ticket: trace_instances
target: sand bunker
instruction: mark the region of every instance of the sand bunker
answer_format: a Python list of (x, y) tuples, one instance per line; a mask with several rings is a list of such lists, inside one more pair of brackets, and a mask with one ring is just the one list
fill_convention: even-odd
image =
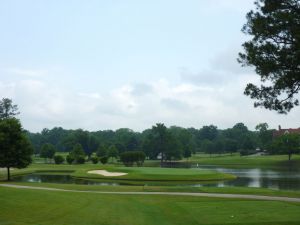
[(88, 171), (89, 174), (96, 174), (104, 176), (113, 177), (118, 176), (122, 176), (127, 175), (127, 173), (117, 172), (109, 172), (105, 170), (91, 170), (93, 171)]

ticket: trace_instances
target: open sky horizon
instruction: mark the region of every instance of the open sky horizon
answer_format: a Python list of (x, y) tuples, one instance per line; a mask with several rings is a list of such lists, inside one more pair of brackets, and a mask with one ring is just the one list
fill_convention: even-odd
[(250, 82), (259, 83), (259, 77), (252, 68), (243, 68), (237, 61), (238, 53), (242, 51), (241, 45), (249, 38), (240, 31), (246, 20), (246, 13), (254, 8), (253, 0), (195, 0), (181, 1), (177, 0), (151, 1), (125, 0), (101, 1), (91, 0), (57, 1), (12, 0), (0, 2), (0, 98), (11, 98), (18, 106), (21, 113), (19, 117), (25, 129), (35, 132), (40, 131), (44, 128), (62, 127), (66, 129), (105, 130), (109, 129), (128, 128), (139, 131), (149, 128), (156, 123), (163, 123), (167, 126), (193, 127), (198, 129), (205, 125), (213, 124), (222, 129), (229, 128), (241, 121), (252, 131), (258, 123), (267, 122), (271, 128), (277, 129), (279, 124), (283, 128), (299, 128), (300, 107), (293, 108), (287, 116), (261, 108), (253, 108), (253, 101), (243, 94), (246, 84)]

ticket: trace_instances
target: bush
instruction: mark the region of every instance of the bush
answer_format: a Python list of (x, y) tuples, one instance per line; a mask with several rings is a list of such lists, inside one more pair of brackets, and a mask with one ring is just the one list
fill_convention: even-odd
[(103, 164), (106, 164), (108, 161), (108, 157), (106, 156), (104, 156), (100, 158), (100, 162)]
[(76, 163), (80, 164), (84, 164), (85, 162), (85, 156), (81, 155), (77, 157), (76, 162)]
[(71, 155), (70, 154), (66, 156), (66, 160), (68, 164), (72, 164), (74, 162), (75, 158)]
[(55, 155), (54, 158), (55, 165), (56, 164), (62, 164), (64, 161), (65, 160), (63, 156), (59, 155)]
[(99, 158), (97, 156), (93, 156), (92, 158), (91, 156), (91, 160), (93, 164), (97, 164), (99, 162)]
[(242, 149), (244, 150), (240, 150), (240, 156), (246, 156), (251, 155), (256, 153), (256, 151), (254, 150), (248, 150)]
[(131, 151), (129, 152), (125, 152), (120, 155), (120, 160), (122, 161), (125, 166), (133, 166), (134, 162), (135, 164), (136, 162), (137, 166), (142, 166), (144, 162), (145, 158), (146, 157), (144, 152), (138, 151)]

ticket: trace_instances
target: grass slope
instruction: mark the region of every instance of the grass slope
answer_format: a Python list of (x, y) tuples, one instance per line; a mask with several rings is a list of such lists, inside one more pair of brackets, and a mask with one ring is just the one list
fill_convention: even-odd
[(0, 210), (0, 225), (27, 225), (31, 224), (48, 225), (54, 224), (59, 225), (71, 224), (74, 225), (97, 225), (101, 224), (110, 225), (159, 225), (211, 224), (220, 225), (226, 224), (245, 225), (293, 225), (300, 224), (300, 204), (296, 203), (291, 203), (267, 201), (228, 199), (192, 197), (170, 196), (123, 196), (105, 195), (90, 193), (73, 193), (55, 192), (36, 190), (23, 190), (0, 187), (0, 199), (1, 203)]
[(231, 167), (266, 167), (270, 168), (275, 167), (292, 167), (296, 169), (300, 169), (300, 155), (293, 155), (292, 160), (288, 161), (288, 155), (277, 155), (255, 156), (245, 156), (241, 157), (239, 154), (229, 155), (231, 154), (221, 155), (213, 155), (211, 156), (207, 154), (194, 154), (187, 162), (193, 163), (197, 163), (200, 165), (217, 165)]

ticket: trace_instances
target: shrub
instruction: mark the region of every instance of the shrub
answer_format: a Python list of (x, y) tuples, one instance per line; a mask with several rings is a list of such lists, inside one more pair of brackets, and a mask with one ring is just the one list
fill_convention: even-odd
[(55, 155), (54, 158), (55, 165), (56, 164), (62, 164), (64, 161), (65, 160), (63, 156), (59, 155)]
[(80, 164), (84, 164), (85, 162), (85, 156), (81, 155), (76, 158), (76, 163)]
[(72, 164), (74, 162), (75, 158), (70, 154), (66, 156), (66, 160), (68, 164)]
[(120, 160), (122, 161), (125, 166), (133, 166), (134, 162), (135, 164), (136, 162), (137, 166), (142, 166), (144, 162), (145, 158), (146, 157), (144, 152), (138, 151), (131, 151), (129, 152), (125, 152), (120, 155)]
[(100, 158), (100, 162), (103, 164), (106, 164), (108, 161), (108, 157), (106, 156), (104, 156)]
[(99, 158), (97, 156), (93, 156), (92, 158), (91, 156), (91, 160), (93, 164), (97, 164), (99, 162)]

